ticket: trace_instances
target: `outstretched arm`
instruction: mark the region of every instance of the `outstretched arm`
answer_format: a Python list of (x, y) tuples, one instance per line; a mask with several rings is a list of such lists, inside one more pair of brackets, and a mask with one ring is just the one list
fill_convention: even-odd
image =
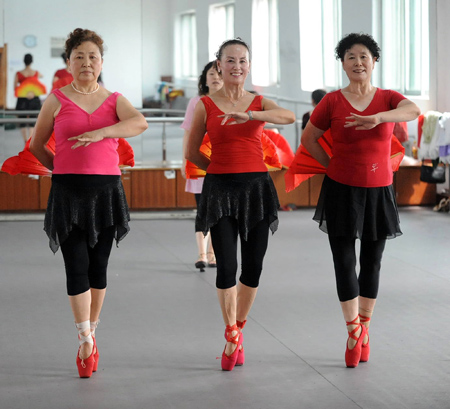
[(414, 103), (407, 99), (403, 99), (397, 106), (397, 108), (391, 110), (378, 113), (374, 115), (364, 116), (353, 114), (346, 118), (345, 128), (353, 127), (357, 130), (368, 130), (375, 127), (381, 123), (392, 122), (401, 122), (410, 121), (415, 119), (421, 114), (419, 107)]

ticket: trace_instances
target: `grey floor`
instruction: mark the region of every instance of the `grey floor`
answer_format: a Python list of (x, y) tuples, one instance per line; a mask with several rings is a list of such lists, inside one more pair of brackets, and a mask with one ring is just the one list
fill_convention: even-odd
[(343, 363), (347, 335), (336, 294), (330, 253), (326, 237), (312, 220), (312, 208), (280, 213), (280, 229), (270, 240), (260, 289), (245, 330), (246, 364), (230, 372), (221, 372), (219, 358), (224, 346), (222, 318), (216, 297), (214, 268), (200, 274), (193, 266), (196, 254), (191, 213), (180, 219), (158, 214), (133, 214), (132, 232), (111, 254), (108, 291), (97, 335), (100, 354), (99, 371), (90, 379), (78, 379), (75, 361), (77, 346), (76, 331), (65, 291), (63, 263), (60, 251), (54, 256), (49, 249), (41, 221), (31, 217), (22, 221), (0, 221), (0, 307), (2, 322), (0, 333), (0, 409), (150, 408), (155, 409), (184, 408), (214, 409), (295, 408), (450, 408), (450, 326), (449, 214), (434, 213), (428, 208), (401, 209), (403, 236), (388, 242), (384, 258), (379, 299), (371, 328), (372, 359), (355, 369), (347, 369)]

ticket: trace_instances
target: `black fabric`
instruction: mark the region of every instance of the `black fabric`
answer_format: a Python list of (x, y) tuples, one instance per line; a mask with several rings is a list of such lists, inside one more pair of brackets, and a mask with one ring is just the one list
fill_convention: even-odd
[(110, 254), (115, 233), (115, 227), (111, 226), (102, 230), (98, 236), (98, 240), (94, 247), (90, 247), (88, 243), (88, 236), (86, 231), (74, 226), (65, 241), (61, 245), (61, 250), (65, 264), (66, 276), (67, 292), (69, 296), (74, 296), (85, 292), (91, 288), (98, 289), (104, 289), (107, 285), (107, 268)]
[(216, 225), (221, 218), (229, 216), (237, 219), (239, 233), (243, 240), (247, 240), (248, 233), (258, 222), (267, 218), (272, 234), (278, 229), (278, 213), (279, 204), (276, 190), (268, 172), (253, 172), (251, 173), (221, 174), (207, 174), (204, 181), (201, 197), (198, 206), (196, 221), (196, 231), (201, 231), (206, 235), (212, 226)]
[[(39, 97), (35, 97), (31, 99), (26, 98), (22, 97), (17, 98), (16, 106), (16, 110), (40, 110), (41, 108), (41, 102)], [(28, 118), (31, 116), (27, 115), (18, 115), (18, 118)], [(32, 124), (20, 124), (20, 127), (26, 127), (31, 125), (32, 127)]]
[[(225, 289), (230, 288), (236, 285), (236, 275), (238, 266), (237, 253), (237, 246), (239, 231), (238, 221), (232, 217), (222, 217), (215, 225), (211, 227), (211, 238), (217, 262), (217, 268), (216, 287), (220, 289)], [(262, 220), (255, 225), (248, 233), (247, 239), (240, 238), (241, 248), (241, 258), (242, 268), (239, 280), (246, 286), (254, 288), (258, 288), (263, 265), (263, 260), (268, 246), (269, 224), (267, 220)]]
[(335, 271), (337, 292), (340, 302), (350, 301), (360, 295), (367, 298), (376, 299), (378, 294), (381, 262), (386, 240), (380, 240), (376, 241), (366, 240), (361, 240), (360, 257), (360, 272), (358, 278), (356, 274), (356, 263), (355, 238), (337, 237), (328, 235), (332, 252)]
[(340, 237), (356, 238), (373, 241), (394, 238), (401, 235), (400, 225), (395, 195), (392, 185), (384, 187), (368, 188), (350, 186), (336, 182), (327, 176), (325, 176), (316, 210), (313, 219), (319, 223), (319, 228), (331, 236)]
[(130, 229), (128, 223), (130, 219), (127, 203), (120, 176), (116, 175), (81, 175), (66, 174), (64, 175), (52, 175), (52, 184), (44, 224), (44, 229), (49, 237), (50, 247), (54, 253), (58, 250), (60, 244), (66, 240), (74, 225), (87, 232), (89, 246), (94, 247), (98, 240), (98, 236), (103, 229), (114, 226), (115, 230), (114, 236), (117, 243), (125, 237)]

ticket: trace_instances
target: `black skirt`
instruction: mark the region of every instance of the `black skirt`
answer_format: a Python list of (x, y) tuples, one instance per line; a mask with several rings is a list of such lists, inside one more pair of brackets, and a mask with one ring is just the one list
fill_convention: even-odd
[(55, 253), (61, 244), (68, 236), (74, 225), (87, 232), (89, 247), (94, 247), (98, 240), (98, 236), (102, 230), (108, 227), (115, 226), (115, 238), (117, 243), (124, 238), (130, 229), (128, 223), (130, 219), (128, 207), (120, 175), (89, 175), (60, 174), (52, 176), (52, 185), (48, 201), (44, 224), (44, 229), (48, 235), (50, 248)]
[(372, 240), (391, 239), (401, 235), (400, 224), (393, 186), (369, 188), (351, 186), (339, 183), (325, 176), (316, 210), (313, 219), (319, 223), (319, 228), (331, 236), (338, 237), (358, 238), (362, 240)]
[(216, 174), (207, 174), (205, 178), (197, 212), (196, 223), (196, 231), (201, 231), (206, 235), (210, 228), (216, 224), (220, 218), (228, 216), (234, 217), (238, 221), (240, 236), (246, 241), (248, 233), (258, 222), (267, 218), (272, 234), (278, 229), (278, 213), (279, 203), (277, 193), (271, 178), (267, 172), (251, 172), (252, 173)]

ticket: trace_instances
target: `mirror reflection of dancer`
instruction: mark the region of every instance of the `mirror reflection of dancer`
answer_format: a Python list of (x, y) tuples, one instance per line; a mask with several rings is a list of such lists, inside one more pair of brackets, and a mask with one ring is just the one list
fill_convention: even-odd
[[(16, 73), (14, 81), (14, 90), (22, 84), (26, 80), (29, 78), (34, 78), (38, 79), (44, 77), (38, 71), (31, 68), (33, 61), (33, 56), (27, 53), (24, 57), (25, 68), (22, 70)], [(26, 97), (18, 97), (16, 104), (16, 110), (21, 110), (25, 111), (29, 110), (36, 111), (40, 110), (41, 106), (41, 102), (40, 98), (30, 91)], [(21, 133), (25, 143), (29, 140), (33, 131), (34, 127), (24, 123), (25, 124), (20, 124)], [(29, 115), (19, 115), (18, 118), (29, 118)]]
[[(393, 174), (390, 158), (391, 138), (395, 122), (409, 121), (418, 117), (420, 110), (414, 103), (395, 91), (379, 89), (371, 85), (371, 74), (381, 54), (378, 45), (370, 35), (352, 33), (341, 39), (336, 48), (336, 57), (341, 60), (343, 68), (350, 82), (347, 87), (327, 94), (315, 108), (301, 138), (302, 143), (315, 159), (327, 169), (314, 218), (319, 224), (321, 230), (327, 232), (333, 256), (338, 295), (349, 334), (345, 356), (346, 366), (355, 368), (359, 363), (368, 361), (370, 352), (368, 330), (375, 305), (378, 291), (381, 262), (386, 240), (401, 235), (397, 208), (393, 186)], [(331, 130), (333, 144), (331, 160), (317, 141), (327, 129)], [(361, 240), (359, 259), (360, 271), (358, 278), (355, 271), (356, 265), (355, 243), (357, 237)]]
[[(204, 68), (199, 78), (198, 85), (198, 95), (192, 98), (189, 102), (181, 128), (185, 130), (183, 138), (183, 161), (181, 169), (182, 176), (186, 178), (185, 171), (186, 159), (185, 159), (187, 143), (188, 143), (191, 125), (195, 107), (202, 96), (211, 95), (222, 87), (223, 83), (222, 79), (217, 70), (214, 61), (210, 61)], [(209, 233), (205, 236), (202, 231), (196, 231), (196, 239), (199, 257), (195, 263), (195, 267), (203, 271), (206, 266), (212, 267), (216, 267), (216, 261)], [(197, 179), (187, 179), (186, 182), (186, 191), (195, 194), (195, 199), (198, 207), (204, 179), (202, 176)]]
[[(129, 211), (122, 184), (117, 150), (118, 138), (135, 136), (147, 129), (147, 121), (120, 93), (113, 93), (99, 86), (97, 80), (103, 65), (103, 40), (93, 31), (77, 28), (69, 35), (65, 45), (70, 69), (74, 79), (72, 83), (58, 90), (53, 91), (43, 104), (30, 145), (30, 150), (42, 164), (52, 171), (52, 184), (45, 219), (44, 228), (50, 240), (50, 247), (54, 253), (60, 246), (65, 264), (67, 283), (67, 291), (79, 336), (79, 348), (77, 354), (77, 366), (80, 377), (90, 377), (93, 371), (97, 370), (99, 356), (95, 334), (106, 291), (106, 277), (108, 261), (113, 241), (119, 242), (129, 231)], [(56, 152), (54, 156), (45, 146), (53, 131), (55, 135)]]
[[(277, 209), (279, 205), (276, 191), (263, 160), (261, 134), (266, 121), (277, 124), (290, 124), (296, 120), (292, 112), (282, 108), (272, 101), (245, 91), (244, 84), (250, 69), (250, 54), (248, 45), (239, 38), (223, 42), (216, 56), (218, 70), (222, 75), (224, 85), (219, 91), (200, 100), (195, 109), (186, 158), (207, 172), (196, 218), (197, 229), (205, 233), (210, 230), (217, 261), (217, 292), (226, 328), (225, 335), (227, 342), (222, 355), (222, 370), (229, 370), (244, 363), (243, 336), (241, 331), (244, 326), (258, 289), (264, 256), (267, 248), (269, 231), (275, 232), (278, 225)], [(199, 149), (206, 131), (210, 137), (212, 154), (210, 160), (200, 153)], [(240, 236), (242, 269), (238, 284), (236, 287), (237, 257), (237, 241)]]

